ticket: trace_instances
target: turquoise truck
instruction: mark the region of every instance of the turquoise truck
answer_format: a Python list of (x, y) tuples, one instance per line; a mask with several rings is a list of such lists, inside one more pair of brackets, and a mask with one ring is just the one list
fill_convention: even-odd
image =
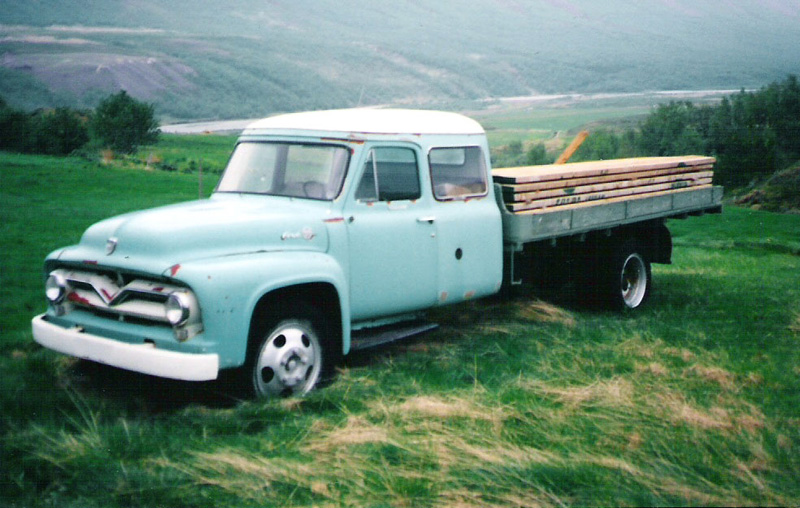
[[(634, 196), (556, 199), (556, 205), (518, 211), (508, 204), (509, 190), (497, 182), (509, 177), (492, 173), (486, 134), (479, 122), (448, 112), (381, 109), (356, 109), (286, 114), (257, 121), (243, 131), (211, 198), (131, 213), (104, 220), (88, 228), (77, 245), (56, 250), (46, 258), (44, 272), (48, 310), (32, 320), (33, 339), (47, 348), (83, 359), (159, 377), (195, 381), (213, 380), (230, 371), (254, 396), (283, 396), (308, 392), (349, 352), (431, 330), (432, 325), (422, 320), (425, 310), (495, 294), (539, 273), (557, 273), (564, 267), (587, 266), (584, 282), (606, 297), (609, 305), (632, 310), (643, 304), (651, 288), (650, 262), (670, 263), (672, 246), (665, 219), (721, 211), (722, 189), (711, 185)], [(522, 200), (536, 205), (526, 190)]]

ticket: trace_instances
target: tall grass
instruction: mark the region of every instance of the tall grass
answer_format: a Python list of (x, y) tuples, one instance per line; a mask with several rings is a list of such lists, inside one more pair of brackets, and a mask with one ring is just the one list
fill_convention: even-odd
[(439, 310), (431, 316), (443, 326), (424, 338), (348, 357), (331, 384), (301, 399), (246, 401), (233, 400), (221, 383), (194, 384), (164, 381), (78, 361), (40, 349), (30, 340), (29, 317), (43, 309), (40, 266), (44, 254), (57, 246), (75, 242), (87, 224), (113, 213), (197, 197), (196, 175), (98, 166), (91, 162), (0, 154), (0, 230), (3, 239), (0, 320), (0, 500), (6, 506), (374, 506), (795, 505), (800, 503), (800, 430), (797, 400), (800, 389), (800, 262), (798, 236), (800, 217), (728, 208), (724, 214), (670, 222), (675, 238), (674, 264), (654, 268), (655, 292), (648, 308), (633, 316), (584, 310), (557, 292), (540, 301), (536, 288), (510, 300), (490, 299)]

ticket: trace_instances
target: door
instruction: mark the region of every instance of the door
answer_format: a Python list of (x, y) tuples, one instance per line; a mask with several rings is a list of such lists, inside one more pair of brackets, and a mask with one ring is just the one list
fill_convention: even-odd
[(367, 150), (356, 189), (346, 211), (350, 258), (350, 273), (351, 311), (354, 321), (373, 319), (426, 308), (435, 304), (437, 296), (437, 242), (436, 219), (431, 208), (432, 199), (425, 195), (420, 177), (420, 158), (416, 148), (401, 146), (374, 146)]
[(439, 260), (439, 303), (453, 303), (495, 293), (499, 290), (502, 280), (502, 236), (500, 211), (490, 191), (485, 152), (480, 146), (433, 147), (427, 154), (433, 191), (437, 204), (437, 213)]

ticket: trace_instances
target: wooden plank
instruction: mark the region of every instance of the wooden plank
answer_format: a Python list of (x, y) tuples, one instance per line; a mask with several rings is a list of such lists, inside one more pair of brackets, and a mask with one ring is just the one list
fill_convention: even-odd
[(590, 207), (636, 200), (673, 194), (680, 195), (685, 192), (714, 188), (713, 185), (709, 184), (682, 189), (676, 189), (639, 195), (633, 197), (627, 196), (595, 201), (586, 202), (556, 207), (534, 209), (515, 212), (514, 215), (540, 215), (577, 209)]
[(513, 211), (518, 211), (539, 208), (550, 208), (587, 202), (601, 201), (613, 198), (631, 196), (650, 193), (688, 188), (709, 185), (712, 183), (711, 179), (702, 179), (693, 184), (684, 181), (638, 187), (570, 196), (566, 196), (542, 199), (519, 203), (511, 203), (508, 208)]
[(712, 164), (716, 161), (713, 157), (693, 156), (682, 156), (680, 157), (654, 157), (583, 162), (558, 165), (548, 165), (497, 169), (492, 171), (493, 178), (499, 183), (527, 183), (583, 177), (636, 172), (665, 169), (676, 167), (696, 166)]
[(566, 164), (586, 139), (589, 135), (589, 131), (584, 130), (579, 133), (567, 148), (556, 160), (553, 164), (560, 165)]
[(612, 198), (652, 193), (692, 187), (711, 185), (711, 178), (706, 178), (697, 181), (694, 185), (691, 182), (683, 181), (653, 185), (641, 186), (625, 189), (614, 190), (603, 192), (596, 192), (577, 195), (540, 199), (522, 203), (512, 203), (508, 205), (509, 209), (514, 212), (539, 208), (549, 208), (588, 202), (603, 201)]
[(716, 160), (710, 157), (692, 156), (685, 156), (681, 157), (652, 157), (581, 162), (561, 165), (548, 165), (511, 168), (502, 168), (493, 170), (493, 175), (497, 181), (515, 184), (567, 179), (572, 178), (605, 175), (674, 168), (679, 168), (713, 164)]
[(612, 181), (612, 182), (560, 188), (522, 193), (514, 193), (512, 200), (519, 202), (528, 202), (548, 198), (566, 196), (572, 196), (590, 193), (595, 193), (621, 189), (629, 189), (660, 184), (686, 182), (690, 187), (700, 180), (705, 180), (713, 178), (713, 171), (696, 172), (648, 178)]
[(624, 181), (630, 179), (646, 178), (706, 171), (713, 169), (713, 165), (702, 165), (679, 168), (678, 167), (659, 170), (653, 170), (630, 173), (616, 174), (609, 175), (567, 179), (523, 184), (501, 184), (505, 196), (513, 197), (514, 194), (539, 190), (545, 190), (607, 182)]

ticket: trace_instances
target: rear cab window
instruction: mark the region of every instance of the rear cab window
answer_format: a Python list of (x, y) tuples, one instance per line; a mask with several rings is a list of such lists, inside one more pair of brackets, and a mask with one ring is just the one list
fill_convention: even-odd
[(429, 153), (429, 164), (434, 195), (436, 199), (442, 201), (463, 199), (484, 196), (488, 194), (488, 186), (485, 161), (481, 148), (476, 146), (468, 147), (452, 147), (432, 148)]

